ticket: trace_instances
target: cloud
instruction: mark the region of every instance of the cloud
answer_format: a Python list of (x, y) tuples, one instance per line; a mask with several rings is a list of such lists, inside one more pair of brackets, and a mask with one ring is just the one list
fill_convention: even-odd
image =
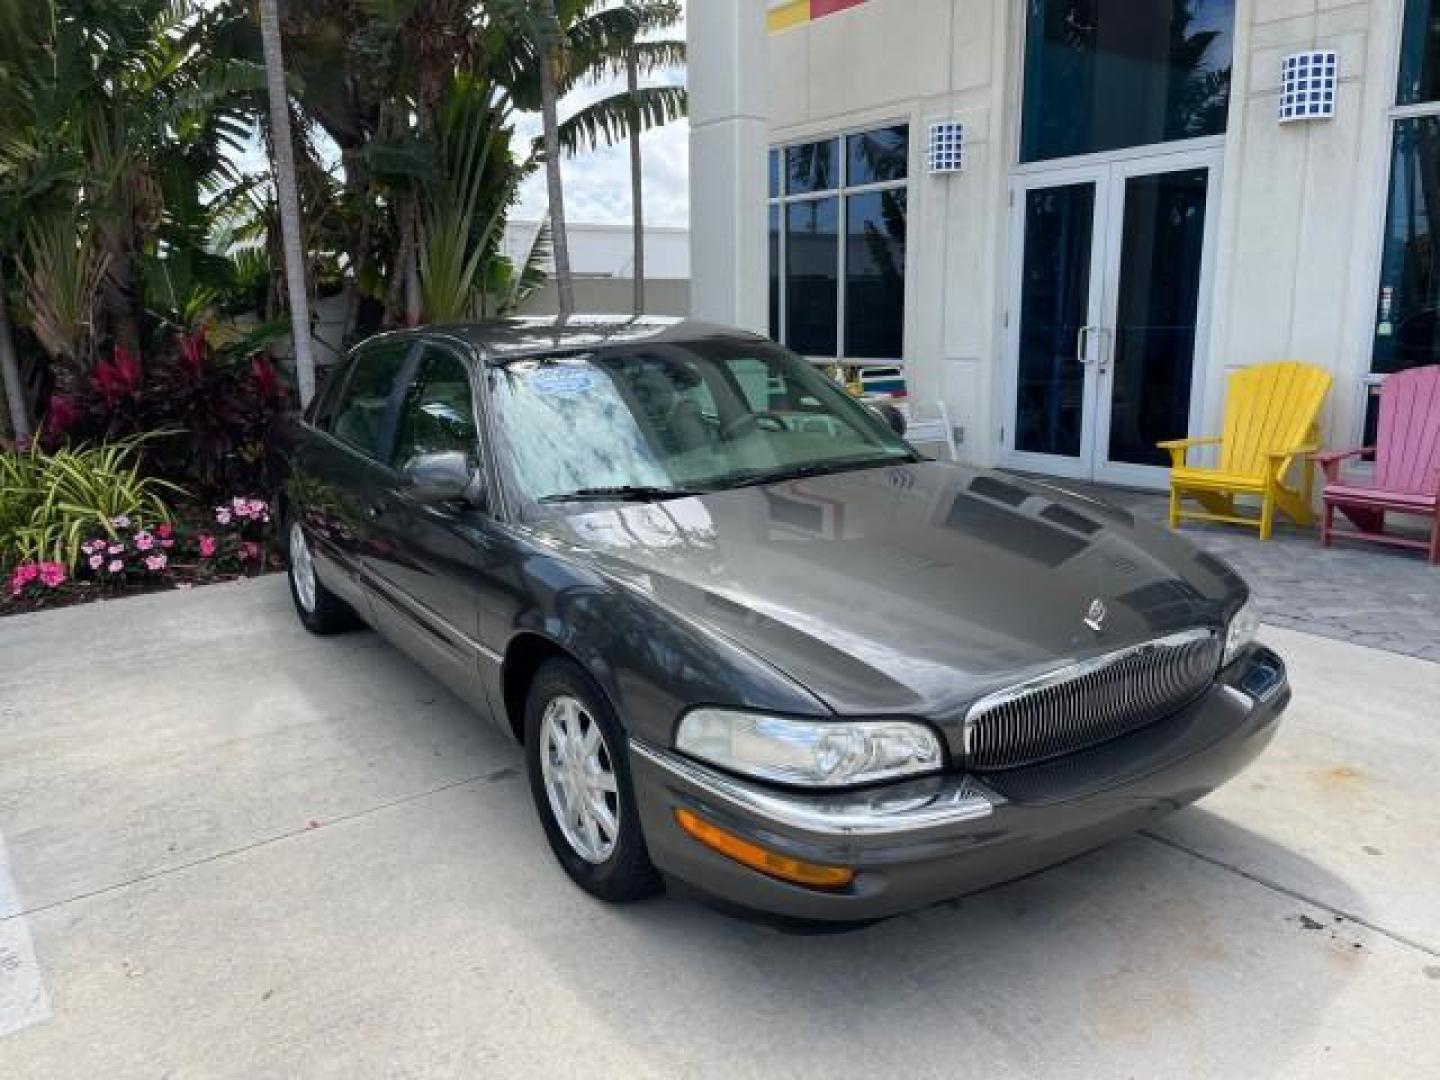
[[(562, 164), (567, 221), (574, 223), (627, 224), (631, 223), (629, 155), (627, 147), (622, 145), (583, 154)], [(642, 135), (644, 209), (647, 225), (688, 226), (689, 201), (688, 123), (682, 120)], [(512, 218), (535, 220), (549, 213), (543, 169), (527, 180)]]

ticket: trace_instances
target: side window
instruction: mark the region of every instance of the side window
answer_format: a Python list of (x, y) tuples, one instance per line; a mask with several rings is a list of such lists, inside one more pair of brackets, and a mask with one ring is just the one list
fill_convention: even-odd
[(352, 363), (352, 368), (328, 429), (336, 438), (375, 460), (385, 460), (394, 403), (412, 342), (403, 342), (383, 343), (359, 353)]
[(416, 375), (406, 393), (399, 417), (392, 463), (397, 470), (419, 455), (448, 452), (464, 452), (472, 462), (478, 462), (478, 438), (473, 406), (472, 392), (466, 366), (455, 354), (442, 347), (427, 345), (416, 370)]
[(344, 382), (348, 376), (353, 364), (349, 359), (343, 359), (316, 372), (321, 381), (318, 391), (312, 402), (307, 418), (316, 427), (322, 430), (329, 431)]

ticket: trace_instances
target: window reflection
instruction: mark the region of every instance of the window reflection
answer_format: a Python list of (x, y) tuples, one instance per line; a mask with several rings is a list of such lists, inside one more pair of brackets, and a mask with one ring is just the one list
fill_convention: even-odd
[(1224, 133), (1230, 93), (1235, 0), (1028, 0), (1021, 157), (1027, 162)]
[(786, 162), (786, 193), (792, 195), (833, 189), (839, 184), (837, 141), (833, 139), (786, 148), (785, 152)]
[(790, 204), (786, 207), (787, 225), (786, 241), (787, 257), (786, 292), (788, 327), (787, 344), (802, 354), (815, 357), (835, 357), (838, 352), (838, 198), (831, 197)]
[(1440, 246), (1436, 242), (1435, 223), (1440, 217), (1440, 117), (1432, 116), (1397, 121), (1394, 126), (1390, 195), (1383, 252), (1373, 366), (1375, 371), (1387, 373), (1440, 361)]
[(1026, 194), (1022, 292), (1019, 335), (1018, 385), (1015, 448), (1023, 452), (1078, 456), (1081, 447), (1084, 370), (1077, 357), (1077, 336), (1088, 319), (1095, 186), (1088, 183), (1031, 191)]
[(902, 189), (849, 196), (847, 204), (846, 299), (846, 355), (852, 359), (895, 359), (902, 356), (907, 208), (907, 195)]
[(778, 204), (772, 204), (768, 209), (769, 283), (769, 335), (772, 339), (780, 340), (782, 335), (780, 307), (781, 267), (781, 212)]
[(1440, 101), (1440, 0), (1407, 0), (1397, 99), (1398, 104), (1405, 105), (1431, 101)]
[(904, 179), (908, 170), (908, 128), (904, 125), (852, 135), (847, 138), (847, 185), (852, 187), (874, 183)]

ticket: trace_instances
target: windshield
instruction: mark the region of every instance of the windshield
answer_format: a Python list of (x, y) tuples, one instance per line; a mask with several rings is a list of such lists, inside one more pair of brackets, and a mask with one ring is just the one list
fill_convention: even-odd
[(654, 498), (845, 469), (915, 460), (915, 453), (888, 426), (801, 358), (769, 343), (737, 339), (661, 344), (513, 362), (490, 371), (500, 452), (525, 498), (537, 502), (592, 498)]

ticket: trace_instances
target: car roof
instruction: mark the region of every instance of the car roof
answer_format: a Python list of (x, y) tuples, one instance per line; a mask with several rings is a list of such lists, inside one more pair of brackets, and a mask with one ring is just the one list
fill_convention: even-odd
[(692, 342), (716, 338), (763, 340), (761, 335), (700, 320), (643, 316), (598, 315), (584, 314), (566, 318), (550, 317), (507, 318), (483, 322), (433, 325), (402, 334), (436, 334), (465, 340), (474, 346), (491, 362), (504, 363), (534, 355), (626, 345)]

